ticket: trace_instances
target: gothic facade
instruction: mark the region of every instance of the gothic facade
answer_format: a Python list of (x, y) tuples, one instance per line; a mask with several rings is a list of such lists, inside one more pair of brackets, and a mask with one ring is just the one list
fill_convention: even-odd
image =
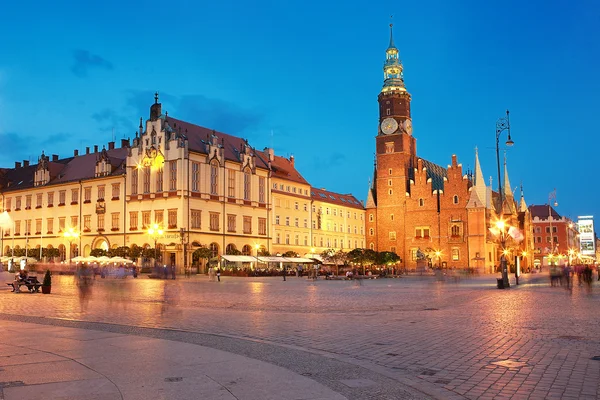
[[(411, 95), (406, 89), (399, 52), (393, 41), (392, 25), (390, 25), (390, 42), (385, 54), (383, 86), (378, 96), (379, 110), (379, 128), (375, 138), (376, 158), (373, 179), (368, 193), (366, 207), (366, 241), (369, 248), (378, 251), (393, 251), (401, 257), (405, 268), (415, 269), (422, 256), (426, 255), (430, 266), (453, 267), (459, 268), (468, 267), (490, 272), (498, 265), (501, 252), (508, 252), (515, 257), (520, 257), (523, 267), (528, 263), (526, 254), (531, 251), (530, 217), (523, 197), (518, 205), (511, 190), (505, 163), (504, 168), (505, 174), (502, 207), (495, 206), (500, 196), (485, 184), (477, 153), (475, 155), (475, 173), (466, 173), (454, 154), (447, 168), (442, 167), (418, 155), (416, 139), (413, 134), (411, 114)], [(503, 249), (493, 231), (493, 225), (498, 219), (519, 230), (518, 236), (512, 229)]]

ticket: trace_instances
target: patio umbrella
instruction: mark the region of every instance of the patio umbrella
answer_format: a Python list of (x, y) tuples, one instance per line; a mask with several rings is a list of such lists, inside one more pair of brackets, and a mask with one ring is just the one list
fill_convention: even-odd
[(122, 257), (115, 256), (115, 257), (110, 258), (110, 262), (120, 263), (129, 264), (127, 263), (132, 263), (134, 262), (130, 260)]

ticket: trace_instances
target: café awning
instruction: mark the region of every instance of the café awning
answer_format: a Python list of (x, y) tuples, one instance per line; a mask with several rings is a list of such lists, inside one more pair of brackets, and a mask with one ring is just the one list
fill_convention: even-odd
[(222, 255), (221, 258), (227, 261), (234, 262), (255, 262), (257, 261), (256, 257), (251, 256), (239, 255)]

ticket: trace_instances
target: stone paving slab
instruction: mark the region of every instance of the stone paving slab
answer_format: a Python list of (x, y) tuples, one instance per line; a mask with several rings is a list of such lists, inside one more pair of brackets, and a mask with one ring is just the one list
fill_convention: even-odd
[(161, 339), (119, 334), (114, 333), (1, 320), (3, 335), (0, 339), (0, 347), (3, 351), (0, 357), (0, 400), (21, 399), (194, 399), (199, 398), (233, 400), (279, 399), (284, 400), (303, 399), (342, 400), (346, 397), (306, 377), (270, 364), (202, 346)]
[[(276, 278), (225, 278), (219, 283), (209, 282), (202, 277), (172, 282), (130, 279), (125, 282), (98, 281), (94, 284), (91, 297), (82, 303), (78, 298), (76, 288), (67, 278), (58, 279), (58, 286), (51, 296), (0, 292), (0, 312), (9, 314), (50, 316), (75, 324), (97, 322), (125, 327), (142, 327), (169, 332), (193, 341), (200, 337), (212, 347), (220, 348), (228, 337), (228, 351), (289, 368), (300, 373), (310, 373), (290, 360), (259, 350), (275, 346), (300, 359), (311, 357), (299, 355), (295, 350), (342, 362), (346, 372), (335, 379), (316, 379), (350, 398), (373, 398), (364, 393), (348, 391), (343, 379), (370, 379), (366, 370), (378, 373), (371, 378), (379, 384), (370, 394), (377, 393), (384, 374), (402, 386), (407, 384), (430, 397), (495, 398), (600, 397), (600, 361), (592, 359), (600, 354), (600, 320), (595, 315), (600, 294), (596, 281), (592, 287), (576, 285), (569, 290), (551, 287), (546, 275), (523, 276), (522, 285), (505, 290), (496, 290), (494, 276), (440, 282), (430, 277), (414, 277), (364, 282), (360, 285), (347, 281), (310, 281), (291, 277), (286, 283)], [(169, 290), (179, 292), (179, 301), (175, 304), (163, 295)], [(350, 363), (363, 372), (352, 376)], [(406, 392), (407, 397), (419, 394)]]

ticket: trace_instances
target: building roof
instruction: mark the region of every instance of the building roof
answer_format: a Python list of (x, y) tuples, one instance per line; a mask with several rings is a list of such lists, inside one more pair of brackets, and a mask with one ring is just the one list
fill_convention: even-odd
[[(241, 160), (240, 154), (245, 145), (249, 145), (245, 139), (213, 130), (168, 116), (167, 123), (172, 129), (185, 135), (188, 140), (188, 146), (191, 151), (197, 152), (203, 154), (207, 154), (206, 146), (209, 142), (209, 138), (214, 134), (218, 139), (218, 143), (224, 147), (225, 160), (240, 162)], [(271, 169), (274, 176), (284, 179), (309, 185), (308, 183), (295, 168), (292, 159), (288, 159), (280, 156), (273, 156), (271, 163)], [(253, 151), (256, 156), (256, 168), (269, 169), (269, 154), (265, 151), (257, 151), (253, 149)]]
[[(95, 152), (74, 157), (70, 157), (47, 162), (50, 173), (50, 181), (42, 187), (86, 179), (91, 179), (95, 177), (95, 170), (96, 162), (99, 158), (102, 152)], [(34, 164), (5, 170), (6, 188), (2, 191), (7, 192), (32, 188), (34, 187), (34, 179), (38, 164)], [(114, 168), (109, 176), (124, 174), (123, 163), (127, 154), (127, 148), (115, 148), (106, 151), (111, 164)]]
[(560, 220), (561, 216), (552, 207), (546, 204), (547, 205), (530, 205), (529, 208), (531, 216), (532, 219), (536, 217), (540, 218), (541, 219), (547, 219), (549, 216), (549, 209), (551, 209), (553, 218), (559, 218)]
[(328, 191), (324, 189), (318, 189), (313, 187), (311, 190), (311, 197), (315, 200), (343, 206), (348, 207), (364, 210), (363, 204), (359, 201), (351, 194), (340, 194), (333, 192)]

